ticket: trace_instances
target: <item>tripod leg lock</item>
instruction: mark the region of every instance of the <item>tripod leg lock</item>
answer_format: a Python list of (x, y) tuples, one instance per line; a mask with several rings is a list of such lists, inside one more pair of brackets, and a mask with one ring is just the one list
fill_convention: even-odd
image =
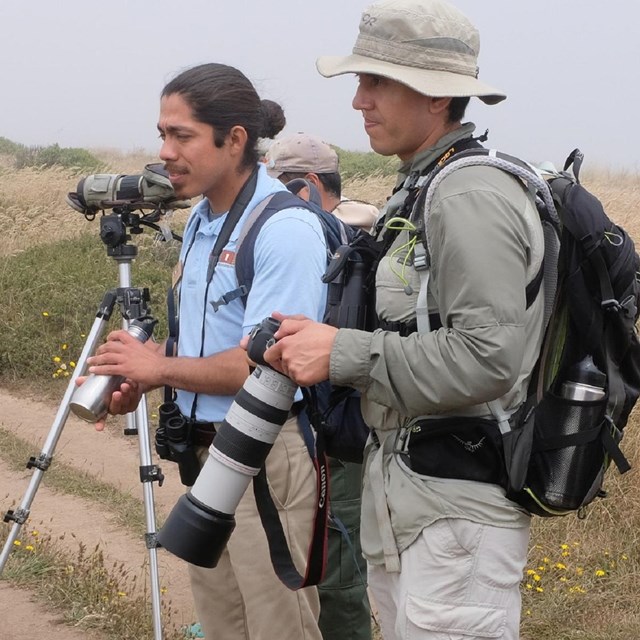
[(30, 511), (26, 509), (19, 508), (15, 510), (8, 510), (4, 516), (4, 523), (14, 522), (17, 524), (22, 525), (26, 522), (29, 516)]
[(40, 454), (37, 458), (32, 455), (26, 465), (26, 468), (31, 469), (35, 467), (36, 468), (42, 471), (46, 471), (50, 466), (52, 461), (52, 457), (44, 454)]
[(145, 533), (144, 537), (145, 541), (146, 549), (152, 549), (161, 548), (161, 546), (157, 539), (157, 532), (151, 533)]
[(149, 482), (153, 482), (157, 481), (159, 486), (162, 486), (164, 479), (164, 475), (158, 465), (149, 465), (145, 466), (140, 466), (139, 470), (140, 472), (140, 480), (142, 483)]

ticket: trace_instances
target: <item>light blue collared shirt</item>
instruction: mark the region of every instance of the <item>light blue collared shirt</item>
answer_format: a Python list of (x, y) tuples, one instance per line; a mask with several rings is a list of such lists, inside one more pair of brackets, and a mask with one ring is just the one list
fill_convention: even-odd
[[(211, 303), (239, 287), (234, 264), (236, 245), (245, 221), (256, 205), (269, 195), (287, 189), (282, 183), (268, 176), (264, 165), (260, 165), (255, 193), (235, 228), (217, 265), (205, 300), (207, 272), (210, 254), (228, 213), (209, 219), (209, 205), (206, 199), (194, 206), (185, 229), (181, 258), (183, 269), (180, 294), (178, 355), (194, 357), (212, 355), (238, 346), (241, 338), (275, 310), (287, 314), (301, 314), (322, 321), (326, 300), (326, 285), (320, 281), (327, 264), (326, 244), (320, 222), (312, 212), (299, 208), (287, 208), (273, 215), (259, 231), (254, 250), (254, 278), (245, 309), (240, 297), (219, 307), (215, 312)], [(197, 394), (196, 419), (219, 423), (224, 418), (233, 400), (233, 396), (216, 396)], [(184, 416), (191, 416), (194, 392), (177, 390), (177, 402)], [(202, 337), (203, 311), (205, 315), (204, 342)]]

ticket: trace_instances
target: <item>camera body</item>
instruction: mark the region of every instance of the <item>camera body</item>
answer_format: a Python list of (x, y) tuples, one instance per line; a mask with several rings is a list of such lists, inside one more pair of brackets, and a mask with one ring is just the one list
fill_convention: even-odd
[(204, 567), (215, 567), (235, 525), (234, 513), (253, 476), (257, 475), (290, 413), (297, 387), (288, 377), (264, 365), (263, 353), (272, 343), (280, 322), (268, 317), (250, 333), (247, 350), (250, 357), (258, 365), (237, 394), (213, 440), (207, 459), (190, 491), (179, 499), (158, 535), (158, 542), (172, 553), (192, 564)]
[(247, 354), (250, 360), (260, 365), (268, 366), (264, 360), (264, 354), (266, 350), (276, 342), (275, 338), (275, 334), (281, 324), (271, 316), (264, 319), (261, 323), (255, 326), (249, 334), (249, 340), (247, 348)]

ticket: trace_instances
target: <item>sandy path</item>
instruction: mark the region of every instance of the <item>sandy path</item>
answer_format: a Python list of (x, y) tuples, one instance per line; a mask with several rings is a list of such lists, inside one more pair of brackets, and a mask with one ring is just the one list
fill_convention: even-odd
[[(98, 507), (94, 503), (50, 490), (42, 482), (32, 503), (30, 521), (25, 527), (41, 528), (55, 536), (66, 534), (63, 543), (73, 552), (77, 551), (79, 539), (91, 550), (99, 543), (105, 555), (107, 565), (123, 563), (137, 579), (148, 578), (148, 552), (141, 538), (119, 527), (112, 513)], [(53, 466), (58, 461), (87, 472), (140, 499), (140, 511), (144, 514), (139, 469), (138, 437), (122, 437), (120, 428), (97, 433), (92, 426), (70, 416), (63, 429), (54, 453)], [(49, 640), (88, 638), (85, 632), (60, 625), (60, 619), (32, 599), (29, 593), (0, 581), (0, 640), (32, 640), (46, 635)], [(39, 455), (50, 431), (57, 407), (28, 399), (20, 399), (0, 388), (0, 425), (34, 444), (31, 455)], [(160, 549), (158, 554), (160, 582), (166, 593), (163, 597), (177, 613), (173, 619), (178, 623), (193, 622), (194, 616), (185, 564)], [(13, 472), (0, 460), (0, 509), (3, 515), (7, 509), (17, 507), (22, 499), (32, 476), (32, 471)], [(167, 514), (183, 490), (175, 465), (163, 461), (162, 468), (166, 478), (162, 488), (154, 482), (154, 500), (156, 512)], [(92, 630), (91, 637), (100, 638)]]

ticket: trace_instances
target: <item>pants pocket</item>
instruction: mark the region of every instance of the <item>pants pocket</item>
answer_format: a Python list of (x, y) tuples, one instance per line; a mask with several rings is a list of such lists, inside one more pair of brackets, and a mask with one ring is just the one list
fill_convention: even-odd
[(425, 600), (413, 595), (409, 595), (406, 604), (406, 640), (419, 640), (427, 637), (435, 639), (450, 640), (477, 638), (502, 638), (506, 622), (506, 611), (502, 608), (494, 608), (477, 604), (449, 604), (435, 600)]

